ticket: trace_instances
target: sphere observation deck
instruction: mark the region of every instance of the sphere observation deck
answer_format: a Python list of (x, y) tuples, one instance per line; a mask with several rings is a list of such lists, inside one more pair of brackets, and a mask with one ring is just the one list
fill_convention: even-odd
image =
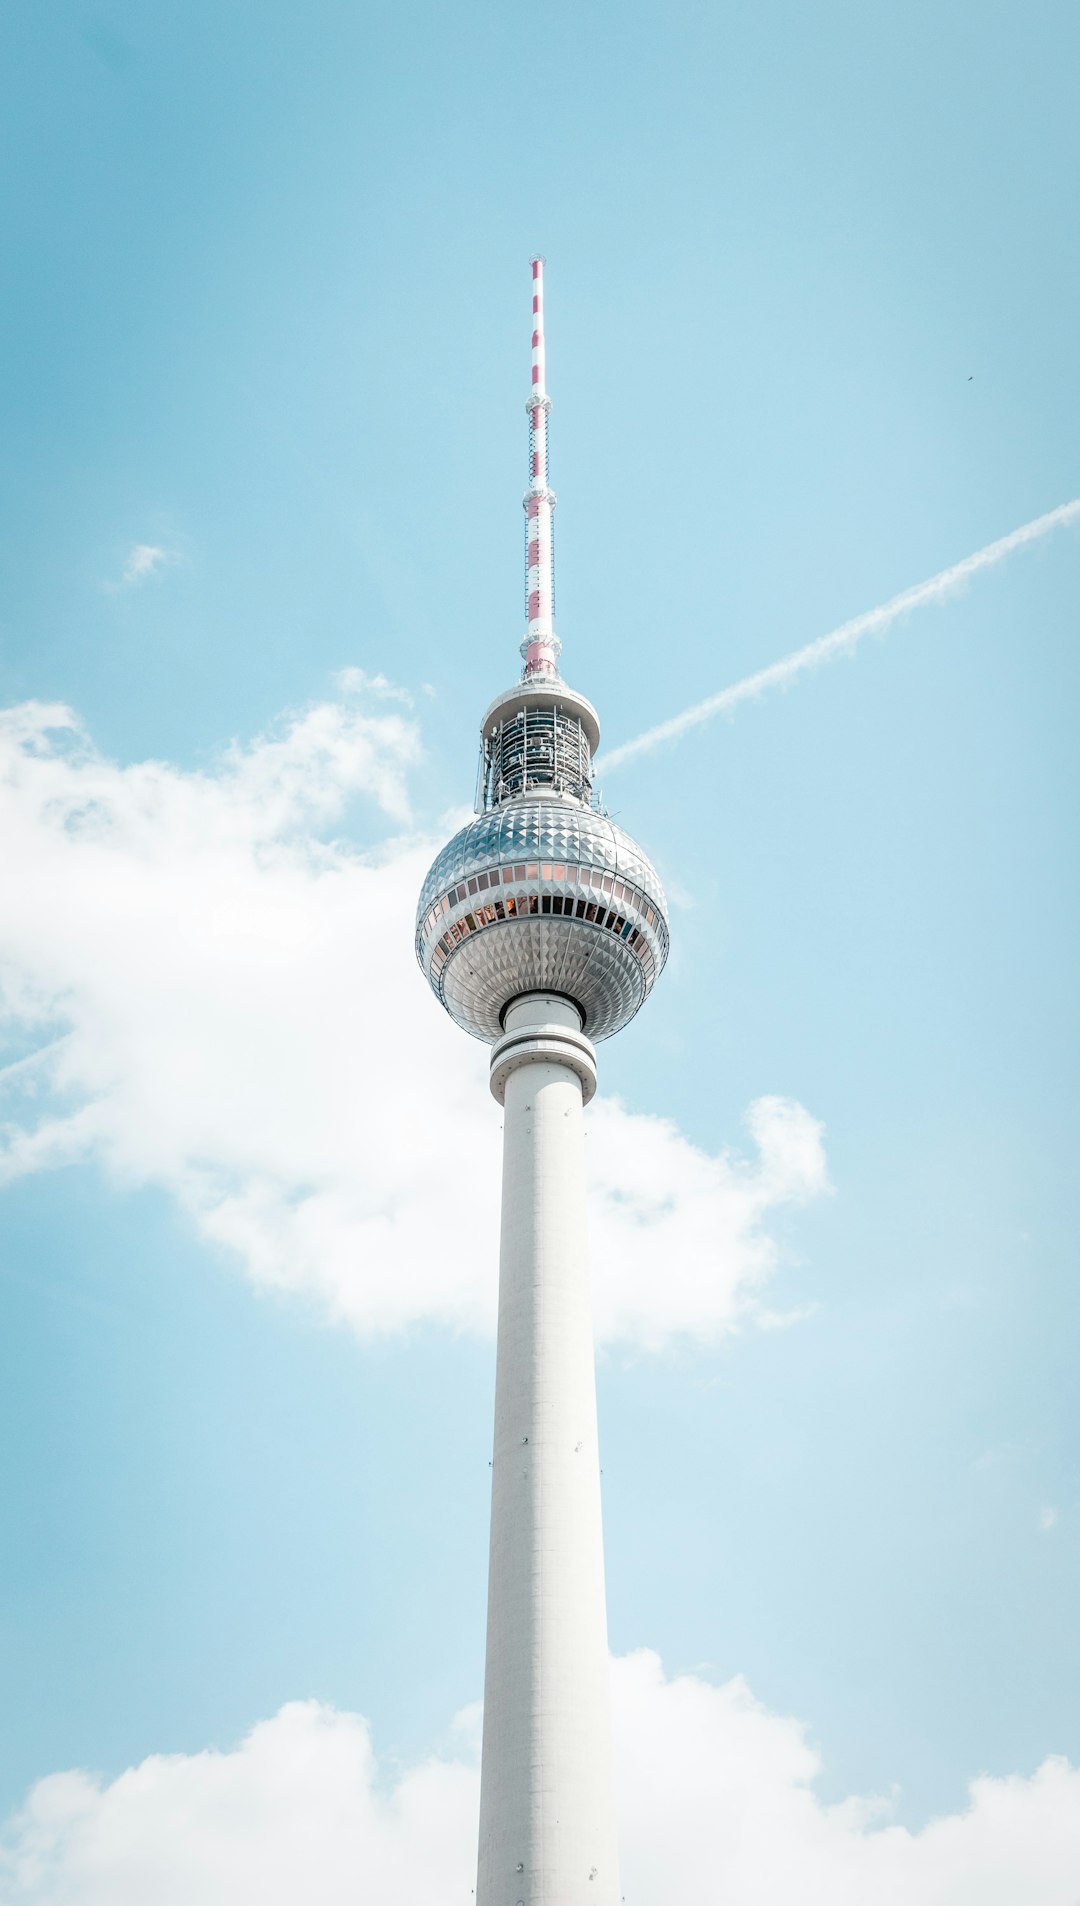
[(546, 991), (564, 995), (576, 1004), (589, 1040), (604, 1040), (625, 1025), (643, 1003), (666, 961), (669, 940), (664, 891), (652, 863), (628, 834), (592, 804), (592, 758), (599, 741), (599, 723), (591, 704), (558, 680), (520, 683), (493, 703), (483, 722), (478, 813), (439, 853), (424, 882), (418, 906), (415, 943), (418, 961), (436, 996), (459, 1026), (488, 1043), (499, 1039), (505, 1009), (522, 994)]

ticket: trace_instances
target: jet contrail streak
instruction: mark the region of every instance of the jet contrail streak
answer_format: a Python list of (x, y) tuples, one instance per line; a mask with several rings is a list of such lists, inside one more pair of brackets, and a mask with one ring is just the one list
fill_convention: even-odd
[(30, 1071), (69, 1041), (71, 1034), (63, 1034), (37, 1049), (19, 1059), (0, 1066), (0, 1087), (5, 1082)]
[(890, 600), (847, 621), (838, 628), (605, 753), (597, 763), (598, 772), (607, 772), (682, 736), (691, 729), (774, 687), (785, 686), (796, 676), (853, 649), (865, 634), (882, 632), (907, 612), (948, 595), (973, 575), (1000, 562), (1019, 549), (1080, 518), (1080, 497), (1044, 514)]

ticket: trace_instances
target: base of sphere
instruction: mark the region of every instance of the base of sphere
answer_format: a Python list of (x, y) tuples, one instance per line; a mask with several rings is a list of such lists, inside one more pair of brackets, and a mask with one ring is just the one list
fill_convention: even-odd
[(490, 1085), (493, 1096), (502, 1105), (508, 1077), (521, 1066), (545, 1062), (563, 1065), (575, 1073), (581, 1084), (584, 1104), (589, 1104), (597, 1089), (595, 1050), (591, 1042), (580, 1029), (580, 1013), (565, 996), (539, 993), (516, 998), (506, 1013), (507, 1028), (491, 1050)]

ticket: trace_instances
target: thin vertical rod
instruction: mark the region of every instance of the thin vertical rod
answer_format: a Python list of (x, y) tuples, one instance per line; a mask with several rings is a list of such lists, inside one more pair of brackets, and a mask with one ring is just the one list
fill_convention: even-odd
[(524, 498), (526, 517), (526, 635), (521, 647), (527, 679), (556, 677), (560, 645), (554, 630), (552, 521), (556, 498), (548, 483), (548, 420), (552, 404), (546, 388), (546, 345), (544, 321), (544, 260), (536, 256), (532, 261), (532, 383), (527, 405), (530, 422), (530, 482)]

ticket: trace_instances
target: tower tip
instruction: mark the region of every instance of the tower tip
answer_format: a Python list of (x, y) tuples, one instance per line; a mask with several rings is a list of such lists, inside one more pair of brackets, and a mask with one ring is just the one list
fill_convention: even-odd
[(548, 483), (547, 423), (551, 405), (546, 386), (546, 350), (544, 324), (544, 259), (538, 254), (531, 259), (532, 285), (532, 350), (531, 391), (527, 402), (530, 432), (530, 483), (524, 499), (526, 515), (526, 634), (521, 646), (526, 679), (556, 679), (560, 645), (553, 626), (552, 514), (556, 499)]

